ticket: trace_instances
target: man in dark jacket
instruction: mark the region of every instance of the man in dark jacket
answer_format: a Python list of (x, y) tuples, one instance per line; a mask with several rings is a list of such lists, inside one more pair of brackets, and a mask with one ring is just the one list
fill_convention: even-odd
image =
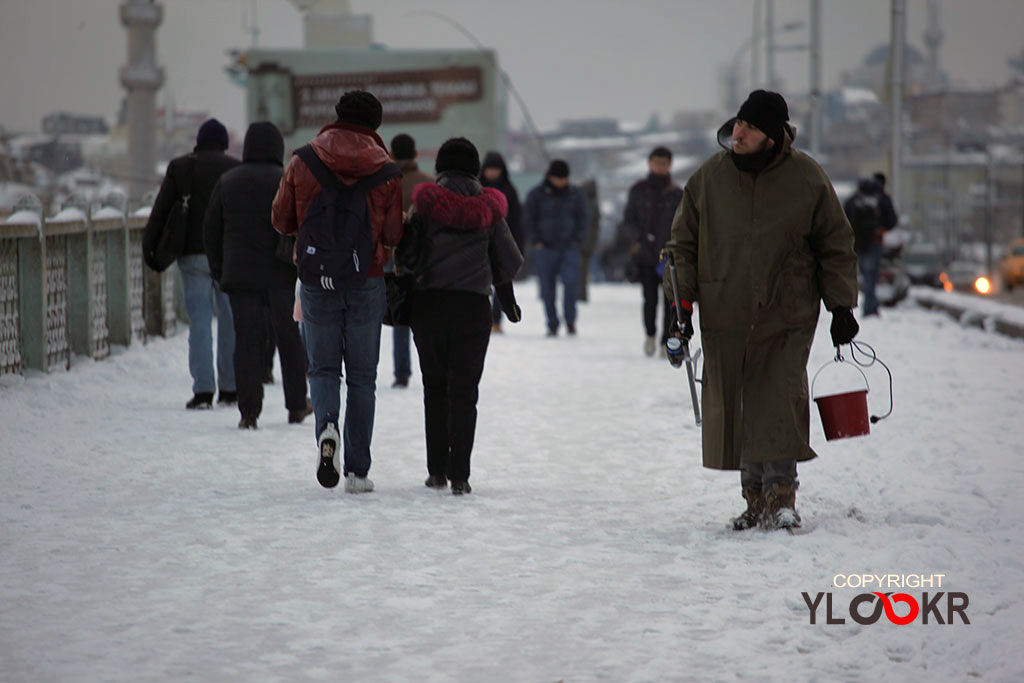
[(558, 159), (551, 162), (544, 181), (528, 194), (523, 213), (524, 230), (528, 240), (534, 245), (533, 264), (539, 278), (540, 294), (545, 306), (549, 336), (556, 336), (560, 323), (555, 302), (557, 279), (561, 280), (564, 292), (563, 313), (569, 335), (576, 335), (576, 305), (578, 298), (581, 267), (581, 247), (585, 238), (588, 225), (588, 214), (585, 197), (580, 189), (569, 182), (570, 168), (564, 160)]
[[(389, 249), (398, 245), (403, 234), (400, 178), (394, 177), (372, 188), (365, 197), (372, 230), (374, 253), (365, 284), (346, 290), (332, 290), (302, 282), (301, 301), (309, 370), (309, 382), (316, 423), (315, 431), (318, 445), (318, 480), (324, 487), (335, 487), (344, 472), (346, 493), (365, 493), (373, 490), (373, 483), (367, 476), (371, 463), (370, 448), (375, 410), (375, 389), (382, 323), (386, 306), (383, 275)], [(343, 184), (351, 185), (382, 170), (388, 164), (393, 163), (387, 147), (376, 131), (382, 120), (381, 101), (367, 91), (350, 91), (343, 94), (336, 106), (337, 121), (323, 127), (311, 143), (314, 153)], [(280, 234), (296, 235), (321, 187), (310, 168), (296, 155), (288, 165), (273, 204), (272, 222)], [(344, 362), (347, 390), (344, 425), (344, 469), (339, 458), (340, 380)]]
[(268, 320), (274, 334), (281, 363), (283, 389), (289, 423), (300, 423), (312, 410), (307, 404), (304, 352), (297, 325), (292, 318), (296, 273), (296, 266), (274, 257), (281, 239), (271, 223), (271, 206), (283, 173), (284, 142), (281, 133), (272, 122), (257, 122), (250, 125), (245, 135), (242, 164), (224, 174), (214, 188), (204, 223), (204, 241), (212, 275), (230, 298), (236, 338), (234, 361), (240, 416), (239, 428), (255, 429), (263, 404), (263, 325)]
[(863, 294), (861, 311), (864, 316), (877, 316), (879, 305), (876, 292), (883, 251), (884, 234), (896, 226), (898, 219), (891, 199), (884, 189), (886, 178), (880, 171), (870, 178), (859, 180), (857, 192), (844, 203), (844, 210), (854, 230), (856, 250)]
[[(498, 151), (488, 151), (481, 165), (480, 180), (482, 186), (495, 188), (504, 195), (506, 199), (508, 210), (506, 221), (515, 242), (521, 253), (525, 253), (525, 245), (521, 222), (521, 205), (517, 190), (510, 180), (505, 160)], [(502, 310), (500, 300), (495, 295), (492, 302), (492, 332), (501, 333)]]
[(664, 266), (661, 260), (661, 252), (671, 233), (672, 221), (683, 195), (683, 189), (671, 179), (672, 152), (664, 147), (657, 147), (650, 153), (648, 161), (649, 175), (630, 188), (624, 215), (624, 228), (634, 236), (631, 256), (635, 262), (643, 294), (643, 322), (646, 333), (644, 351), (647, 356), (653, 356), (655, 351), (657, 306), (660, 298), (663, 303), (663, 316), (661, 342), (662, 349), (668, 337), (672, 319), (669, 301), (661, 292), (661, 280)]
[[(409, 211), (413, 189), (420, 184), (434, 181), (434, 177), (420, 170), (416, 161), (418, 154), (414, 139), (406, 133), (395, 135), (391, 142), (391, 153), (402, 172), (402, 210), (404, 215)], [(407, 387), (411, 373), (410, 327), (403, 325), (392, 326), (394, 379), (393, 387), (402, 388)], [(390, 263), (388, 267), (394, 267)]]
[[(177, 259), (189, 321), (189, 368), (193, 381), (193, 398), (185, 404), (188, 409), (212, 408), (214, 390), (219, 387), (218, 403), (232, 404), (237, 398), (233, 358), (235, 339), (229, 298), (221, 290), (211, 274), (203, 243), (203, 221), (213, 188), (222, 174), (240, 163), (237, 159), (226, 154), (230, 139), (226, 129), (217, 119), (208, 119), (199, 129), (194, 150), (191, 154), (171, 160), (149, 216), (143, 238), (143, 259), (153, 268), (153, 255), (172, 207), (180, 197), (188, 196), (188, 226), (183, 255)], [(215, 299), (217, 314), (217, 351), (215, 376), (212, 334)]]
[(518, 322), (522, 314), (515, 301), (512, 281), (523, 260), (504, 219), (508, 207), (503, 194), (492, 188), (483, 188), (477, 179), (480, 165), (477, 148), (466, 138), (454, 138), (445, 142), (438, 151), (435, 168), (439, 175), (437, 184), (419, 185), (414, 192), (408, 235), (395, 254), (398, 264), (414, 273), (415, 293), (412, 305), (411, 322), (423, 375), (428, 478), (425, 483), (430, 488), (444, 488), (450, 479), (452, 494), (469, 494), (470, 459), (476, 426), (478, 391), (490, 334), (489, 294), (492, 286), (511, 322)]

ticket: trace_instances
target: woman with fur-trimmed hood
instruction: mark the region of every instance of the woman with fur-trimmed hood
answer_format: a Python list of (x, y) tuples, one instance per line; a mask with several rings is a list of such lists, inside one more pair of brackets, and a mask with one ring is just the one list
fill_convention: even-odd
[(411, 326), (423, 376), (428, 478), (425, 486), (444, 489), (450, 480), (453, 495), (469, 493), (470, 460), (475, 431), (478, 390), (491, 330), (491, 307), (489, 297), (492, 285), (506, 315), (512, 323), (521, 320), (521, 311), (515, 300), (512, 280), (524, 261), (505, 220), (508, 208), (505, 196), (496, 189), (482, 187), (478, 177), (481, 165), (476, 147), (466, 138), (451, 138), (440, 147), (436, 160), (437, 182), (420, 184), (413, 190), (411, 215), (403, 239), (396, 252), (396, 264), (414, 275)]

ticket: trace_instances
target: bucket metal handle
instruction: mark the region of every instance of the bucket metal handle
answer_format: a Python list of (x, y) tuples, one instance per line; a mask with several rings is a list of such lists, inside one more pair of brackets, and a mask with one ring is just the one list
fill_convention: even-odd
[(870, 388), (868, 380), (862, 369), (856, 363), (846, 363), (842, 357), (838, 356), (834, 360), (827, 362), (818, 369), (813, 378), (810, 391), (812, 400), (814, 399), (814, 385), (819, 375), (825, 368), (835, 364), (845, 364), (857, 370), (863, 378), (865, 385), (865, 389), (870, 393)]

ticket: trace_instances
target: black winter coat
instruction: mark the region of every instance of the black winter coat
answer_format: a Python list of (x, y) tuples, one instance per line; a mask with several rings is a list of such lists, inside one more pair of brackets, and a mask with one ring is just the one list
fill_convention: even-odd
[(675, 213), (683, 197), (683, 188), (670, 180), (667, 184), (650, 174), (647, 178), (637, 182), (630, 188), (624, 215), (625, 229), (634, 236), (634, 242), (637, 246), (636, 260), (639, 265), (652, 266), (658, 263), (661, 251), (671, 235), (671, 227)]
[(483, 188), (476, 178), (456, 172), (445, 172), (440, 175), (437, 182), (418, 185), (413, 192), (413, 205), (405, 235), (396, 252), (396, 262), (404, 269), (415, 274), (415, 289), (456, 290), (488, 295), (492, 286), (509, 284), (523, 263), (523, 258), (504, 219), (507, 208), (504, 195), (492, 188)]
[(521, 220), (522, 208), (518, 193), (509, 178), (507, 167), (502, 156), (496, 152), (487, 152), (481, 167), (500, 167), (501, 173), (497, 181), (489, 182), (481, 176), (481, 184), (485, 187), (492, 187), (500, 191), (505, 195), (508, 207), (506, 221), (516, 244), (520, 251), (524, 253), (525, 239)]
[(250, 125), (245, 138), (242, 164), (223, 175), (213, 191), (204, 225), (204, 240), (212, 274), (224, 291), (248, 291), (272, 288), (295, 288), (296, 268), (274, 257), (280, 238), (271, 221), (271, 207), (284, 172), (282, 164), (284, 145), (280, 131), (270, 122), (259, 122)]
[[(158, 243), (172, 207), (179, 197), (190, 194), (187, 233), (183, 255), (204, 253), (203, 232), (203, 222), (213, 189), (222, 174), (240, 163), (238, 159), (227, 154), (218, 148), (197, 145), (193, 153), (173, 159), (169, 164), (160, 188), (151, 210), (143, 236), (143, 256), (148, 263)], [(194, 154), (194, 164), (191, 183), (187, 182), (189, 159)]]

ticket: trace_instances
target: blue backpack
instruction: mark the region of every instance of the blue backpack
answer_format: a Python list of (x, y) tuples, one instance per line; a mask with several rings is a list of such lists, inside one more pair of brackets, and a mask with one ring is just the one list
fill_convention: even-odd
[(350, 187), (341, 183), (334, 174), (317, 156), (311, 145), (306, 145), (295, 152), (306, 165), (322, 188), (310, 205), (299, 228), (297, 240), (297, 255), (298, 275), (303, 284), (327, 290), (346, 290), (365, 284), (374, 254), (373, 230), (366, 195), (374, 188), (402, 174), (396, 163), (387, 163), (375, 173), (361, 179)]

